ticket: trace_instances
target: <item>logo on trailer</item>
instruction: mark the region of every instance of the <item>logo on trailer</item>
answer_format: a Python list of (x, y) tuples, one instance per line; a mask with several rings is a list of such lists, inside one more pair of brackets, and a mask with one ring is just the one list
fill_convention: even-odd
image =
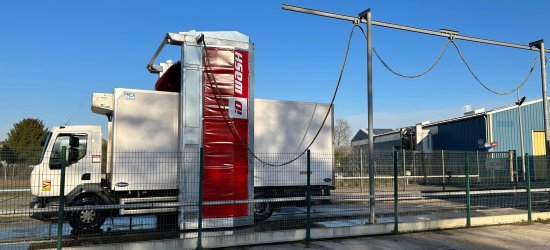
[(242, 95), (243, 91), (243, 58), (242, 54), (238, 51), (234, 51), (234, 61), (235, 59), (234, 66), (235, 70), (234, 77), (235, 82), (234, 86), (234, 90), (236, 94)]
[(229, 100), (229, 115), (231, 118), (246, 119), (247, 119), (247, 100), (246, 98), (234, 97), (230, 97)]
[(242, 117), (243, 111), (243, 107), (241, 106), (243, 106), (241, 102), (237, 100), (235, 100), (234, 109), (235, 107), (235, 112), (237, 115), (241, 115)]
[(126, 182), (119, 182), (115, 184), (115, 186), (120, 187), (126, 187), (130, 184)]
[(135, 94), (134, 92), (125, 92), (127, 91), (123, 92), (124, 98), (126, 100), (130, 100), (132, 101), (136, 99)]

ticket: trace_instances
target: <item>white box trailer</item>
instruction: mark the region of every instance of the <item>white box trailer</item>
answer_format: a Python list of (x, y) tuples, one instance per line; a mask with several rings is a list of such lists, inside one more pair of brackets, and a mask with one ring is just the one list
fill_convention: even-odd
[(111, 134), (108, 140), (111, 147), (109, 161), (106, 173), (110, 175), (110, 189), (114, 191), (143, 190), (164, 190), (177, 189), (177, 176), (178, 120), (178, 100), (179, 96), (177, 93), (117, 88), (113, 92), (114, 108), (112, 113)]
[[(325, 104), (253, 99), (253, 46), (245, 36), (237, 32), (198, 32), (168, 33), (148, 66), (150, 71), (162, 75), (157, 83), (170, 79), (176, 79), (176, 85), (168, 85), (172, 92), (116, 88), (113, 94), (94, 94), (92, 111), (108, 117), (108, 144), (106, 152), (101, 151), (101, 126), (70, 126), (53, 128), (48, 135), (42, 162), (34, 167), (31, 177), (31, 191), (35, 197), (31, 203), (32, 208), (57, 206), (60, 180), (59, 157), (61, 146), (67, 146), (69, 152), (65, 190), (65, 203), (69, 206), (119, 204), (125, 206), (116, 211), (115, 215), (150, 214), (178, 214), (176, 221), (180, 229), (196, 228), (200, 184), (203, 188), (203, 227), (229, 227), (253, 224), (253, 220), (265, 220), (281, 206), (281, 197), (305, 197), (307, 171), (304, 156), (299, 154), (309, 147), (313, 153), (325, 156), (313, 159), (311, 189), (313, 195), (329, 195), (329, 190), (334, 187), (332, 168), (332, 110)], [(105, 213), (94, 208), (67, 213), (69, 221), (75, 230), (98, 230), (105, 220)], [(166, 43), (182, 47), (182, 60), (169, 68), (166, 63), (160, 67), (152, 64)], [(41, 213), (30, 216), (45, 220), (50, 218), (51, 214)], [(273, 166), (299, 156), (297, 160), (283, 166)], [(202, 166), (198, 157), (201, 147), (204, 153)], [(321, 129), (314, 143), (309, 145), (319, 128)], [(262, 202), (250, 203), (254, 198), (264, 198)], [(203, 178), (198, 178), (201, 167), (204, 173)], [(144, 207), (138, 205), (146, 203), (155, 206)], [(105, 167), (100, 166), (106, 155)], [(136, 206), (128, 209), (128, 203)], [(327, 114), (326, 122), (321, 126)]]
[[(303, 186), (306, 181), (306, 153), (293, 162), (282, 166), (273, 166), (267, 164), (277, 165), (284, 163), (297, 157), (309, 148), (312, 153), (312, 174), (310, 179), (311, 185), (318, 187), (323, 186), (333, 186), (332, 156), (333, 148), (333, 117), (328, 104), (260, 99), (255, 99), (254, 105), (255, 109), (254, 116), (254, 151), (260, 159), (268, 163), (263, 163), (259, 160), (255, 160), (254, 169), (254, 187), (268, 187)], [(329, 111), (328, 118), (324, 119)], [(320, 128), (320, 133), (315, 137)], [(312, 145), (308, 145), (315, 139)], [(325, 124), (321, 127), (324, 120)]]
[[(178, 93), (118, 88), (113, 93), (114, 105), (112, 119), (112, 132), (109, 140), (112, 144), (112, 161), (106, 171), (110, 176), (111, 190), (117, 191), (138, 190), (156, 190), (177, 189), (176, 170), (177, 158), (175, 157), (178, 137), (177, 117)], [(261, 160), (274, 165), (281, 164), (305, 151), (320, 128), (329, 109), (329, 104), (261, 99), (255, 99), (253, 150), (260, 159), (254, 161), (254, 187), (269, 187), (302, 186), (306, 183), (305, 154), (294, 162), (281, 166), (272, 166), (264, 164)], [(332, 112), (330, 112), (324, 126), (314, 142), (309, 148), (313, 153), (315, 165), (311, 178), (311, 186), (332, 186), (332, 136)], [(154, 175), (145, 177), (128, 173), (154, 173)], [(101, 103), (93, 103), (94, 107), (101, 106)], [(148, 153), (145, 157), (139, 153)]]

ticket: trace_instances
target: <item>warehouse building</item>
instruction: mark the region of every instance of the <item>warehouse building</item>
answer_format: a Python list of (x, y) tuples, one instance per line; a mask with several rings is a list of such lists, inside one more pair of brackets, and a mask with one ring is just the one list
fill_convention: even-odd
[[(357, 148), (362, 148), (367, 151), (368, 141), (368, 129), (364, 128), (366, 129), (359, 129), (359, 130), (354, 136), (351, 141), (351, 143), (352, 147)], [(379, 135), (391, 133), (397, 131), (394, 129), (373, 129), (373, 132), (374, 136)]]
[[(384, 133), (374, 133), (374, 148), (378, 150), (386, 150), (403, 149), (427, 152), (435, 150), (474, 151), (482, 150), (505, 151), (514, 150), (521, 153), (520, 126), (523, 131), (523, 140), (524, 152), (533, 155), (540, 155), (545, 153), (544, 136), (544, 122), (542, 106), (542, 99), (523, 102), (521, 106), (514, 105), (486, 111), (482, 109), (467, 112), (462, 116), (435, 122), (423, 121), (413, 126), (389, 130), (380, 130)], [(352, 140), (352, 147), (364, 147), (368, 145), (365, 129), (360, 129)], [(521, 110), (521, 114), (517, 111)]]
[[(542, 99), (527, 101), (520, 105), (496, 108), (488, 111), (481, 109), (467, 112), (462, 116), (435, 122), (425, 121), (409, 127), (400, 128), (384, 133), (374, 135), (374, 150), (413, 150), (417, 152), (428, 153), (441, 150), (450, 151), (458, 151), (503, 152), (516, 151), (518, 156), (526, 153), (540, 159), (542, 155), (546, 154), (544, 130), (544, 123)], [(368, 140), (357, 140), (352, 140), (352, 146), (360, 148), (368, 148)], [(538, 166), (542, 161), (534, 161), (535, 167), (542, 170), (546, 176), (546, 164)], [(520, 127), (523, 133), (523, 140), (521, 140)]]

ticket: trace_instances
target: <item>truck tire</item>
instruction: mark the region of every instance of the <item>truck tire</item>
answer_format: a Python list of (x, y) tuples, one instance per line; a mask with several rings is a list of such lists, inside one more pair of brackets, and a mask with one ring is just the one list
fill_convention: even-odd
[[(274, 210), (274, 207), (272, 203), (268, 202), (260, 202), (256, 203), (255, 201), (254, 206), (254, 221), (264, 221), (268, 219), (272, 214)], [(256, 194), (255, 197), (257, 199), (268, 198), (262, 194)]]
[[(99, 231), (105, 220), (104, 211), (100, 210), (90, 209), (86, 209), (84, 210), (76, 211), (72, 212), (69, 219), (69, 223), (75, 232), (95, 232)], [(77, 199), (72, 205), (73, 206), (98, 205), (103, 205), (104, 203), (102, 200), (94, 196), (84, 196)]]

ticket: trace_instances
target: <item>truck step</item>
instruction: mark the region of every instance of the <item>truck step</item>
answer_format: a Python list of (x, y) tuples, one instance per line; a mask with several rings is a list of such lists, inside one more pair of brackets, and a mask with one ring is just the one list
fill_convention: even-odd
[[(133, 198), (120, 198), (120, 205), (129, 204), (146, 203), (158, 205), (162, 206), (162, 203), (169, 202), (177, 202), (178, 200), (177, 196), (168, 196), (164, 197), (155, 197)], [(177, 212), (177, 208), (172, 207), (168, 208), (157, 207), (153, 208), (145, 208), (131, 209), (125, 208), (119, 209), (120, 215), (126, 215), (147, 214), (162, 213), (173, 212)]]

